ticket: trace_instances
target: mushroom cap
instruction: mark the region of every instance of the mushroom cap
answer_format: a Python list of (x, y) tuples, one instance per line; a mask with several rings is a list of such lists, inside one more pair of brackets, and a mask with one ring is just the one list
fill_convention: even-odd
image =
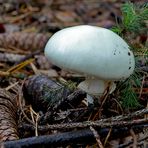
[(45, 50), (45, 56), (54, 64), (64, 69), (84, 74), (88, 76), (92, 76), (97, 77), (101, 79), (108, 80), (117, 80), (124, 79), (130, 76), (133, 72), (135, 64), (134, 56), (127, 43), (119, 36), (113, 32), (109, 30), (104, 28), (86, 25), (79, 25), (81, 26), (70, 27), (57, 32), (50, 38), (46, 45)]

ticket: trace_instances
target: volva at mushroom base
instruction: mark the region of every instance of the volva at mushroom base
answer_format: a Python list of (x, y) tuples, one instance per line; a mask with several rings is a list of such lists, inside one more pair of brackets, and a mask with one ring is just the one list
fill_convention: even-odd
[(80, 83), (77, 87), (83, 90), (88, 93), (88, 102), (92, 103), (91, 96), (100, 97), (108, 86), (109, 84), (109, 93), (111, 93), (115, 90), (116, 86), (114, 81), (118, 81), (123, 80), (129, 77), (133, 72), (135, 67), (135, 63), (134, 56), (127, 43), (119, 36), (110, 30), (103, 28), (94, 26), (84, 25), (79, 25), (81, 26), (76, 26), (63, 29), (55, 33), (49, 40), (46, 45), (45, 50), (45, 56), (54, 64), (66, 70), (72, 71), (86, 75), (86, 80)]

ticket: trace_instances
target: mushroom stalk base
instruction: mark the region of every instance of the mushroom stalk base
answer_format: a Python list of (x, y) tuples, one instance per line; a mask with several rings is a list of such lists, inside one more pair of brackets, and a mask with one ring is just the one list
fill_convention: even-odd
[(87, 104), (88, 107), (90, 104), (94, 104), (94, 101), (93, 96), (92, 96), (88, 94), (87, 94), (86, 98)]

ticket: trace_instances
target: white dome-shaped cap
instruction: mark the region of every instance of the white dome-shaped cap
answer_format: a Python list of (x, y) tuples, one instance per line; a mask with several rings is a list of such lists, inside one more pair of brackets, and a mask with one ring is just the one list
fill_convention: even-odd
[(80, 26), (70, 27), (57, 32), (49, 40), (45, 48), (45, 56), (56, 65), (67, 70), (75, 71), (76, 72), (83, 73), (87, 75), (94, 76), (102, 79), (111, 80), (118, 80), (126, 78), (130, 76), (133, 72), (135, 66), (135, 62), (133, 54), (130, 50), (126, 42), (119, 36), (113, 32), (109, 30), (104, 28), (86, 25), (82, 25)]

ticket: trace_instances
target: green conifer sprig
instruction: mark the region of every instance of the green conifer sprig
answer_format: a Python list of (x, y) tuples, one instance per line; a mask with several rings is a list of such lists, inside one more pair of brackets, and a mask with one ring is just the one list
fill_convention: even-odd
[[(121, 9), (122, 13), (122, 20), (121, 22), (116, 24), (117, 25), (113, 27), (112, 30), (113, 31), (121, 36), (125, 39), (126, 39), (126, 33), (129, 32), (130, 32), (131, 36), (131, 40), (133, 34), (136, 36), (141, 34), (143, 32), (145, 33), (147, 30), (147, 26), (146, 22), (148, 19), (148, 3), (144, 3), (143, 5), (137, 5), (130, 2), (126, 2), (128, 3), (123, 4)], [(119, 85), (119, 89), (121, 93), (120, 96), (122, 106), (127, 109), (133, 109), (137, 108), (141, 106), (138, 100), (138, 97), (136, 93), (133, 88), (140, 88), (141, 86), (141, 82), (140, 78), (142, 77), (141, 72), (137, 71), (139, 69), (136, 66), (134, 74), (129, 77), (125, 82), (121, 82)], [(139, 49), (141, 54), (142, 52), (146, 50)], [(135, 54), (136, 51), (133, 47), (132, 49)], [(130, 43), (131, 47), (133, 46)], [(144, 49), (146, 48), (147, 50), (146, 46)], [(139, 58), (139, 56), (136, 57)], [(145, 54), (147, 53), (146, 51)]]
[(122, 13), (122, 19), (121, 24), (117, 24), (116, 26), (112, 28), (112, 30), (120, 35), (122, 35), (123, 32), (128, 32), (126, 31), (133, 32), (139, 34), (141, 32), (146, 30), (146, 20), (148, 20), (148, 3), (144, 3), (144, 4), (139, 6), (134, 4), (130, 2), (126, 2), (128, 3), (123, 4), (121, 9)]
[(145, 4), (141, 6), (137, 6), (130, 2), (126, 3), (123, 5), (121, 11), (122, 9), (123, 22), (123, 26), (124, 26), (126, 30), (133, 32), (140, 32), (142, 28), (145, 28), (145, 22), (148, 18), (148, 4)]
[(140, 107), (141, 107), (140, 103), (139, 103), (137, 94), (136, 93), (133, 88), (140, 88), (141, 86), (141, 79), (140, 81), (141, 76), (138, 71), (135, 70), (134, 74), (131, 75), (124, 83), (122, 82), (120, 90), (121, 92), (121, 97), (120, 95), (121, 99), (122, 103), (121, 103), (124, 108), (129, 109), (134, 109)]

